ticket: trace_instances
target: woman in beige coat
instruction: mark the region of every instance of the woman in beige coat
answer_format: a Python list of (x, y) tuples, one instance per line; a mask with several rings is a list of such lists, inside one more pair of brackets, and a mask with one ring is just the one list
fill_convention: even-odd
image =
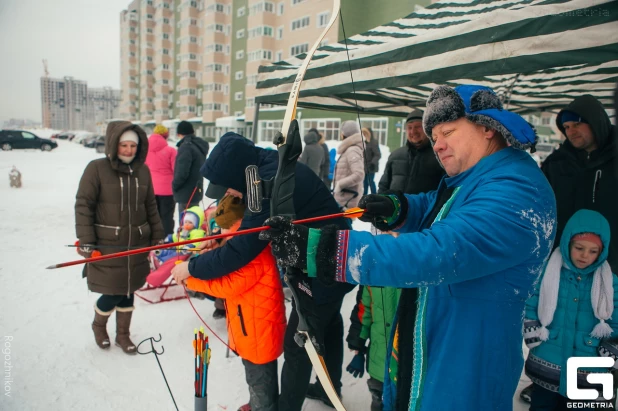
[[(157, 243), (165, 237), (157, 208), (150, 171), (144, 163), (148, 150), (148, 140), (144, 131), (138, 126), (126, 121), (114, 121), (108, 125), (106, 135), (106, 157), (89, 162), (82, 176), (76, 197), (75, 210), (76, 234), (81, 246), (77, 251), (87, 259), (96, 248), (104, 255), (129, 249), (148, 246)], [(136, 354), (136, 347), (130, 339), (129, 329), (134, 307), (134, 292), (142, 287), (150, 270), (146, 253), (86, 264), (83, 273), (87, 280), (89, 290), (103, 295), (95, 303), (95, 316), (92, 327), (97, 345), (104, 350), (110, 346), (106, 325), (110, 315), (116, 310), (116, 343), (126, 354)]]
[(339, 205), (346, 209), (357, 206), (363, 193), (363, 183), (365, 176), (364, 153), (364, 142), (359, 125), (354, 121), (350, 120), (343, 123), (341, 129), (341, 135), (343, 140), (340, 144), (337, 150), (339, 157), (336, 164), (333, 180), (334, 188), (333, 194)]

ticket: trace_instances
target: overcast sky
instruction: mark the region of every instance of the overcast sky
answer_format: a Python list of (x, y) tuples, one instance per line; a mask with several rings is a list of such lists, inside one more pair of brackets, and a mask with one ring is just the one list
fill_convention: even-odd
[(0, 121), (12, 118), (20, 118), (41, 121), (40, 78), (44, 74), (42, 59), (47, 58), (50, 77), (59, 78), (70, 76), (87, 82), (89, 87), (109, 86), (120, 89), (120, 66), (119, 25), (120, 12), (128, 6), (131, 0), (0, 0), (0, 56), (3, 60), (0, 66)]

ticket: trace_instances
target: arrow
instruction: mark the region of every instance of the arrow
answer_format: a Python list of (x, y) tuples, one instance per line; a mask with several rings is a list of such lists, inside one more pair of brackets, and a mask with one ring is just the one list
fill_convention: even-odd
[[(131, 250), (124, 251), (110, 254), (77, 260), (57, 264), (46, 267), (48, 269), (54, 269), (117, 258), (149, 252), (154, 250), (171, 248), (188, 244), (192, 244), (201, 242), (250, 234), (259, 232), (269, 230), (270, 226), (262, 226), (231, 233), (219, 234), (211, 236), (172, 243), (158, 245)], [(307, 224), (328, 219), (341, 218), (356, 218), (361, 217), (365, 210), (360, 208), (352, 208), (343, 212), (293, 221), (294, 224)], [(97, 248), (100, 246), (92, 246)]]

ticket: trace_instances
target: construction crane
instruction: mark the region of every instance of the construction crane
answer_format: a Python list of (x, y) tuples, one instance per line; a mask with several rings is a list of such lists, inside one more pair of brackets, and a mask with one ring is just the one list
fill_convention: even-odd
[(44, 68), (45, 81), (42, 81), (42, 104), (43, 102), (42, 110), (42, 122), (44, 128), (51, 128), (51, 120), (50, 116), (51, 108), (51, 96), (49, 95), (50, 91), (49, 85), (47, 80), (49, 76), (48, 66), (46, 58), (42, 60)]

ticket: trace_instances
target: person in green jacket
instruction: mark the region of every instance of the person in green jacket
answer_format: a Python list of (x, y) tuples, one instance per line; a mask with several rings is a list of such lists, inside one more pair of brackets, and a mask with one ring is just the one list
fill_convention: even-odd
[[(384, 377), (387, 372), (385, 368), (387, 348), (392, 326), (400, 296), (400, 289), (389, 287), (360, 286), (357, 295), (357, 302), (350, 317), (351, 323), (346, 340), (350, 349), (357, 353), (346, 369), (356, 378), (363, 376), (365, 367), (365, 354), (367, 354), (367, 370), (370, 377), (367, 381), (368, 387), (372, 397), (371, 411), (381, 411), (383, 407), (382, 398)], [(364, 347), (369, 339), (369, 348)]]
[[(524, 339), (530, 350), (524, 371), (534, 384), (531, 397), (531, 411), (549, 410), (570, 408), (567, 385), (567, 361), (572, 357), (590, 357), (605, 356), (614, 359), (614, 368), (618, 368), (618, 350), (614, 340), (618, 335), (618, 277), (614, 276), (607, 261), (610, 238), (610, 227), (608, 221), (597, 211), (583, 209), (576, 212), (568, 221), (562, 234), (559, 247), (553, 252), (531, 298), (526, 303), (524, 327)], [(598, 368), (579, 368), (577, 372), (577, 385), (581, 388), (595, 388), (599, 385), (591, 385), (587, 378), (591, 371), (608, 373), (608, 369)], [(607, 403), (595, 406), (599, 408), (613, 408)], [(592, 400), (595, 404), (605, 402)]]
[[(206, 234), (202, 227), (205, 217), (204, 210), (199, 206), (194, 206), (184, 211), (182, 215), (182, 224), (180, 229), (172, 236), (172, 240), (175, 242), (191, 239), (203, 238)], [(194, 243), (193, 247), (195, 247)]]

